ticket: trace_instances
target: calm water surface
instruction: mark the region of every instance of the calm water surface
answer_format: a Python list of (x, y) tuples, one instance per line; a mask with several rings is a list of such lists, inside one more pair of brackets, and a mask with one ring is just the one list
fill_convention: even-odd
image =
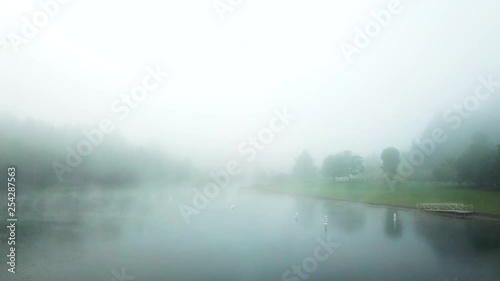
[[(0, 244), (0, 280), (65, 280), (112, 281), (205, 280), (209, 281), (294, 280), (430, 280), (487, 280), (500, 281), (500, 223), (492, 221), (473, 221), (378, 207), (248, 191), (241, 191), (237, 199), (232, 202), (216, 198), (187, 224), (183, 220), (178, 209), (178, 202), (159, 197), (146, 207), (139, 205), (131, 211), (109, 213), (105, 215), (91, 214), (81, 215), (77, 221), (72, 223), (60, 221), (19, 223), (17, 234), (18, 240), (16, 274), (8, 273), (6, 264), (7, 244)], [(337, 246), (329, 253), (320, 240)], [(324, 229), (324, 215), (328, 215), (328, 230)], [(315, 251), (322, 255), (321, 261), (314, 258)], [(299, 212), (298, 221), (293, 217)], [(234, 211), (229, 207), (235, 203)], [(394, 213), (398, 219), (394, 223)]]

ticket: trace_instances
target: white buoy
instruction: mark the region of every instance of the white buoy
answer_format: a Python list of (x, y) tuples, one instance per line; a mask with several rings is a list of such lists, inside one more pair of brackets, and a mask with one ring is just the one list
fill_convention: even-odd
[(234, 203), (231, 207), (231, 210), (235, 211), (234, 210), (235, 205)]
[(397, 218), (396, 212), (395, 214), (394, 212), (393, 217), (394, 222), (396, 222)]
[(327, 231), (328, 220), (326, 214), (324, 217), (324, 228), (325, 234)]

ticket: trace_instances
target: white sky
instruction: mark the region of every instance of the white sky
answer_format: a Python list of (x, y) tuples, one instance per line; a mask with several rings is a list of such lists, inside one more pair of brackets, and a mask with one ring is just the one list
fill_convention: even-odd
[(272, 108), (287, 108), (297, 116), (292, 124), (259, 154), (257, 162), (265, 166), (286, 170), (300, 151), (308, 149), (319, 163), (327, 154), (349, 149), (362, 154), (379, 153), (386, 146), (407, 147), (436, 112), (454, 96), (471, 90), (480, 75), (488, 74), (498, 65), (500, 41), (495, 30), (500, 25), (499, 3), (494, 1), (400, 1), (404, 8), (376, 38), (347, 64), (339, 47), (342, 42), (352, 43), (355, 26), (363, 28), (372, 17), (369, 12), (384, 9), (389, 1), (277, 0), (245, 0), (221, 21), (210, 1), (125, 1), (69, 0), (41, 31), (16, 54), (5, 39), (9, 32), (21, 33), (23, 13), (29, 17), (41, 8), (36, 0), (0, 0), (0, 91), (2, 99), (0, 111), (10, 111), (20, 117), (29, 117), (58, 125), (77, 124), (94, 127), (101, 118), (111, 115), (110, 104), (141, 82), (147, 66), (159, 64), (172, 75), (123, 122), (117, 122), (119, 130), (135, 143), (162, 143), (170, 150), (202, 163), (223, 162), (238, 156), (236, 149), (240, 143), (266, 126), (272, 115)]

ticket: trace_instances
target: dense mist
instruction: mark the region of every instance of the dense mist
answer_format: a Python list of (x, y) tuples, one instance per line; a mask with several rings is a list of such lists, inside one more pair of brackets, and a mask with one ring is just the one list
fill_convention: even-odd
[(370, 0), (342, 1), (266, 1), (258, 0), (130, 1), (0, 0), (0, 230), (0, 281), (137, 280), (215, 281), (399, 280), (496, 280), (500, 274), (500, 75), (499, 4), (492, 1)]

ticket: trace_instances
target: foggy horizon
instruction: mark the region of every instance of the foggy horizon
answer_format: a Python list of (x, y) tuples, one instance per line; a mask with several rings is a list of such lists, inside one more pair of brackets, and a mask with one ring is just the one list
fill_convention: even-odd
[(162, 281), (303, 281), (307, 280), (462, 281), (496, 281), (500, 275), (500, 42), (498, 35), (500, 2), (433, 0), (275, 1), (251, 0), (140, 1), (5, 0), (0, 2), (0, 185), (0, 281)]
[[(431, 119), (465, 95), (472, 93), (479, 77), (499, 72), (493, 64), (500, 42), (487, 36), (491, 31), (482, 27), (496, 19), (486, 5), (473, 6), (484, 15), (459, 33), (447, 28), (463, 24), (462, 14), (471, 12), (466, 4), (433, 3), (433, 10), (426, 11), (425, 22), (419, 18), (427, 2), (417, 3), (401, 2), (401, 12), (392, 16), (392, 22), (359, 53), (352, 56), (352, 63), (347, 63), (339, 46), (343, 42), (351, 43), (356, 28), (372, 18), (368, 8), (384, 8), (384, 1), (366, 2), (370, 5), (332, 3), (319, 10), (320, 2), (305, 7), (292, 3), (281, 6), (277, 3), (269, 4), (264, 9), (247, 2), (233, 14), (228, 12), (224, 21), (219, 21), (216, 13), (205, 13), (199, 9), (182, 16), (174, 11), (188, 9), (190, 4), (170, 3), (155, 11), (153, 3), (145, 3), (143, 9), (158, 16), (140, 18), (143, 13), (135, 11), (136, 17), (118, 30), (112, 29), (113, 23), (105, 24), (108, 4), (69, 2), (58, 15), (16, 54), (6, 42), (0, 55), (3, 62), (1, 87), (9, 93), (0, 107), (0, 112), (11, 111), (16, 117), (29, 118), (58, 126), (96, 127), (99, 119), (112, 115), (112, 102), (129, 93), (144, 78), (146, 66), (158, 66), (170, 75), (116, 127), (134, 144), (160, 143), (167, 150), (206, 165), (224, 162), (237, 156), (237, 146), (266, 125), (274, 108), (286, 108), (297, 117), (255, 160), (279, 171), (288, 170), (294, 158), (303, 150), (309, 151), (319, 163), (328, 154), (350, 150), (365, 156), (379, 154), (387, 145), (409, 150), (414, 139), (418, 139)], [(298, 10), (308, 20), (297, 21), (292, 17), (280, 17), (280, 21), (273, 21), (273, 13), (286, 15), (284, 8)], [(28, 1), (19, 1), (11, 7), (19, 13), (33, 11)], [(92, 22), (84, 19), (92, 7), (100, 7)], [(6, 20), (5, 24), (19, 33), (20, 23)], [(133, 11), (129, 3), (120, 3), (122, 11)], [(271, 36), (278, 28), (284, 32), (278, 39)], [(339, 14), (339, 7), (350, 12), (349, 16)], [(431, 45), (422, 44), (424, 38), (433, 41)], [(340, 25), (353, 26), (345, 29), (331, 27)], [(430, 34), (424, 33), (427, 27), (434, 26)], [(161, 41), (157, 34), (170, 34)], [(253, 18), (260, 18), (255, 26)], [(439, 57), (439, 65), (432, 64)], [(259, 40), (270, 40), (262, 45)], [(119, 30), (129, 30), (126, 35)]]

